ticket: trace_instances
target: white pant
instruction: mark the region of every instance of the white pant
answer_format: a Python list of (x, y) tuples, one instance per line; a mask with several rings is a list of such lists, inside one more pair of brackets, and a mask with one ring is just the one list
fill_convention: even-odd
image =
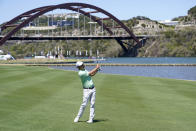
[(96, 90), (95, 88), (93, 89), (83, 89), (83, 101), (80, 107), (77, 117), (80, 118), (82, 115), (84, 111), (86, 106), (87, 106), (88, 100), (90, 100), (90, 113), (89, 120), (93, 120), (95, 115), (95, 100), (96, 94)]

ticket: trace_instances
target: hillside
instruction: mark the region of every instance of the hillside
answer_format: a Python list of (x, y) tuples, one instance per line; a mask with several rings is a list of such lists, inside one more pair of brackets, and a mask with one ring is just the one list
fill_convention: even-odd
[(180, 16), (173, 19), (175, 21), (179, 21), (181, 25), (182, 24), (196, 24), (196, 6), (195, 6), (190, 9), (188, 11), (186, 16)]
[(145, 46), (140, 49), (139, 50), (138, 57), (196, 57), (196, 6), (195, 6), (189, 10), (187, 16), (183, 16), (175, 18), (172, 20), (179, 21), (179, 25), (172, 29), (164, 31), (159, 34), (162, 36), (152, 39), (148, 40)]
[(138, 57), (196, 57), (196, 30), (194, 29), (187, 29), (183, 30), (175, 31), (172, 30), (164, 32), (162, 32), (161, 36), (157, 38), (148, 40), (145, 46), (139, 49)]
[(134, 33), (134, 34), (139, 35), (146, 35), (144, 34), (153, 35), (157, 35), (155, 34), (159, 33), (163, 31), (166, 31), (170, 29), (174, 29), (174, 27), (165, 25), (158, 22), (159, 21), (152, 20), (146, 17), (142, 16), (136, 16), (138, 17), (134, 17), (131, 19), (123, 21), (124, 24), (131, 29)]

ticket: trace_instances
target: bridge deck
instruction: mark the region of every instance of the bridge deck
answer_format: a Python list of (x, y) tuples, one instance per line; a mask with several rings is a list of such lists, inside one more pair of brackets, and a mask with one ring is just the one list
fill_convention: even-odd
[[(102, 39), (106, 40), (115, 39), (126, 40), (133, 39), (132, 37), (128, 36), (12, 36), (14, 37), (10, 37), (9, 40), (98, 40)], [(153, 36), (143, 35), (137, 35), (136, 38), (141, 39), (146, 39), (150, 37), (154, 37)], [(0, 36), (0, 39), (4, 37), (2, 36)]]

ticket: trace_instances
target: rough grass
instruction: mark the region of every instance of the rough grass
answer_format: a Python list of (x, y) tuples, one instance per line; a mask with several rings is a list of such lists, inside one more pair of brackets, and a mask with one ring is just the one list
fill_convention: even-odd
[(73, 120), (78, 111), (81, 102), (82, 94), (81, 84), (76, 72), (51, 69), (44, 67), (7, 66), (9, 67), (0, 66), (0, 131), (70, 131), (74, 130), (83, 131), (144, 131), (192, 131), (196, 129), (196, 82), (164, 79), (156, 78), (134, 77), (127, 76), (99, 74), (94, 77), (97, 92), (96, 101), (96, 112), (95, 123), (89, 125), (85, 122), (88, 118), (89, 112), (89, 107), (88, 107), (79, 123), (73, 123)]

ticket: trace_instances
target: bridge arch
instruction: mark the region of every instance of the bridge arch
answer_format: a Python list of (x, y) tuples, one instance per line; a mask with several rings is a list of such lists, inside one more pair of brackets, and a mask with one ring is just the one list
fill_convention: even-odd
[[(14, 18), (5, 24), (1, 27), (1, 31), (2, 31), (9, 27), (14, 27), (13, 29), (0, 40), (0, 46), (4, 44), (10, 37), (26, 25), (38, 17), (46, 13), (56, 9), (65, 9), (70, 10), (81, 13), (82, 14), (90, 18), (101, 26), (111, 35), (113, 35), (113, 33), (110, 28), (105, 25), (103, 21), (108, 19), (113, 20), (122, 28), (126, 31), (133, 40), (138, 44), (140, 43), (138, 39), (135, 36), (130, 30), (127, 26), (126, 26), (118, 19), (110, 13), (100, 8), (93, 5), (82, 3), (65, 3), (63, 4), (55, 5), (40, 7), (26, 12)], [(127, 48), (124, 46), (124, 42), (120, 39), (115, 38), (116, 40), (121, 46), (125, 52), (127, 52)], [(101, 13), (108, 17), (109, 18), (98, 18), (95, 16), (91, 14), (94, 13)], [(28, 18), (21, 23), (17, 25), (16, 25), (13, 23), (23, 18)], [(96, 10), (92, 12), (87, 12), (81, 9), (86, 8)]]

